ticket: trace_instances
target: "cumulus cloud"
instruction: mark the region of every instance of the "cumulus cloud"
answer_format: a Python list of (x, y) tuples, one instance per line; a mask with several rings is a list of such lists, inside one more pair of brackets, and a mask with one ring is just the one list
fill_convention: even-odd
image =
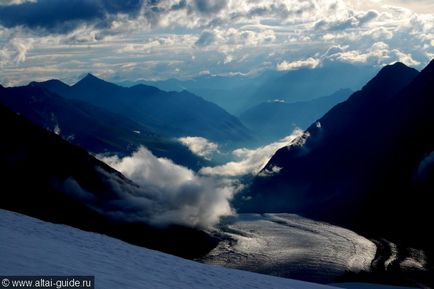
[[(233, 177), (259, 173), (278, 149), (289, 145), (298, 139), (303, 136), (303, 131), (297, 128), (292, 134), (274, 143), (255, 149), (242, 148), (234, 150), (232, 153), (239, 161), (234, 161), (215, 167), (205, 167), (200, 170), (200, 173), (204, 175), (209, 175)], [(274, 173), (280, 169), (275, 168)]]
[(218, 144), (211, 142), (205, 138), (201, 137), (192, 137), (188, 136), (190, 137), (182, 137), (177, 139), (184, 145), (187, 146), (190, 151), (199, 156), (209, 160), (212, 156), (214, 153), (218, 152)]
[(17, 64), (26, 61), (28, 51), (32, 48), (33, 44), (33, 38), (15, 38), (10, 41), (6, 43), (2, 46), (0, 44), (0, 66), (3, 66), (9, 63), (13, 63)]
[(120, 176), (113, 174), (107, 175), (110, 185), (117, 195), (109, 197), (106, 201), (97, 200), (88, 193), (78, 187), (77, 183), (70, 179), (66, 185), (71, 193), (84, 200), (94, 208), (113, 217), (135, 221), (144, 221), (150, 224), (157, 225), (178, 224), (193, 227), (209, 227), (217, 224), (222, 216), (232, 215), (234, 212), (230, 205), (230, 201), (235, 193), (242, 189), (238, 183), (232, 180), (219, 179), (197, 175), (192, 171), (184, 167), (175, 164), (169, 159), (155, 157), (150, 151), (142, 147), (130, 156), (122, 158), (115, 156), (98, 156), (103, 161), (135, 182), (130, 184), (122, 180)]
[(398, 61), (403, 63), (409, 66), (417, 66), (421, 64), (422, 63), (414, 59), (413, 58), (411, 54), (402, 52), (401, 51), (397, 49), (393, 49), (392, 52), (398, 60)]
[(420, 62), (413, 59), (412, 55), (410, 53), (406, 53), (399, 50), (390, 48), (389, 45), (383, 42), (376, 42), (370, 47), (364, 50), (335, 50), (333, 54), (329, 52), (329, 59), (335, 59), (347, 62), (356, 63), (367, 63), (371, 62), (376, 63), (381, 63), (381, 62), (389, 64), (398, 61), (410, 66), (416, 66), (420, 64)]
[(121, 14), (137, 16), (142, 7), (143, 0), (92, 0), (88, 1), (72, 0), (40, 0), (36, 1), (7, 1), (16, 5), (0, 6), (0, 25), (7, 27), (23, 26), (32, 29), (44, 30), (57, 33), (65, 33), (71, 31), (84, 24), (88, 24), (104, 26), (108, 26), (116, 15)]
[[(364, 12), (354, 15), (351, 15), (349, 18), (330, 20), (321, 20), (316, 23), (314, 27), (316, 29), (324, 30), (328, 30), (334, 32), (354, 28), (360, 27), (367, 24), (378, 17), (379, 13), (376, 11), (372, 10), (370, 11)], [(353, 12), (349, 13), (353, 14)]]
[(15, 51), (15, 55), (14, 60), (19, 63), (20, 62), (24, 62), (26, 59), (27, 52), (32, 48), (32, 44), (33, 40), (28, 38), (26, 39), (13, 39), (10, 44), (11, 44)]
[(286, 60), (278, 64), (277, 63), (276, 69), (279, 71), (283, 71), (294, 70), (302, 68), (315, 68), (320, 64), (320, 60), (311, 57), (303, 60), (299, 60), (291, 62), (286, 61)]

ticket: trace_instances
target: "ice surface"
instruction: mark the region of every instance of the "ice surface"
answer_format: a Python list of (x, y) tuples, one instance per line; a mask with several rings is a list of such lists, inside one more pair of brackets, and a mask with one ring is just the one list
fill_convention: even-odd
[(347, 229), (289, 214), (267, 214), (261, 215), (245, 214), (228, 221), (222, 228), (229, 238), (223, 242), (201, 261), (210, 264), (218, 264), (233, 268), (241, 269), (297, 279), (306, 279), (321, 282), (333, 282), (335, 277), (340, 276), (348, 271), (357, 272), (362, 270), (369, 271), (372, 261), (375, 257), (376, 251), (376, 245), (369, 240)]

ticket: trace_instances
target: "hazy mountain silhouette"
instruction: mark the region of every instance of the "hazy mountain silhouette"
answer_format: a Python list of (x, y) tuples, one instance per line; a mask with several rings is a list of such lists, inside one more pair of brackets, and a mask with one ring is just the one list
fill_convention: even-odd
[(246, 193), (251, 197), (251, 201), (240, 201), (244, 211), (267, 212), (293, 212), (347, 226), (369, 235), (386, 237), (416, 245), (432, 245), (432, 238), (426, 235), (427, 221), (433, 218), (430, 196), (433, 192), (434, 162), (433, 158), (434, 142), (430, 134), (434, 129), (434, 61), (420, 73), (400, 63), (385, 67), (360, 91), (355, 93), (346, 101), (334, 107), (316, 123), (309, 127), (304, 138), (294, 145), (280, 149), (271, 159), (263, 172), (274, 167), (281, 168), (280, 172), (272, 176), (256, 178), (250, 191)]
[(162, 134), (178, 137), (183, 136), (201, 136), (217, 142), (241, 142), (251, 139), (247, 128), (236, 118), (218, 106), (199, 97), (187, 91), (175, 92), (166, 92), (152, 86), (138, 85), (127, 88), (110, 83), (89, 74), (68, 89), (54, 85), (50, 82), (41, 84), (46, 88), (67, 98), (84, 101), (112, 112), (125, 116)]
[(356, 90), (358, 89), (371, 78), (375, 75), (375, 67), (369, 66), (359, 66), (350, 64), (335, 62), (327, 62), (320, 67), (313, 69), (306, 68), (288, 71), (263, 83), (248, 99), (248, 103), (256, 104), (276, 99), (281, 99), (288, 102), (305, 101), (321, 97), (326, 95), (330, 95), (339, 90), (345, 88)]
[(268, 142), (287, 136), (296, 128), (307, 129), (310, 124), (318, 119), (322, 116), (335, 105), (347, 99), (353, 92), (349, 89), (342, 89), (329, 96), (322, 97), (308, 101), (289, 103), (282, 100), (275, 100), (262, 103), (249, 109), (240, 115), (240, 120), (249, 128), (256, 133), (256, 136)]
[(232, 114), (239, 115), (248, 109), (265, 102), (281, 99), (291, 103), (310, 100), (332, 94), (340, 89), (347, 88), (354, 90), (358, 89), (371, 78), (375, 75), (376, 67), (364, 65), (357, 65), (335, 62), (325, 62), (322, 67), (311, 69), (302, 69), (286, 71), (265, 71), (257, 75), (235, 75), (226, 76), (206, 75), (187, 80), (172, 79), (157, 81), (122, 82), (122, 85), (129, 86), (139, 83), (155, 86), (161, 89), (178, 91), (187, 90), (219, 105)]
[[(154, 228), (140, 222), (128, 222), (120, 219), (107, 217), (90, 208), (71, 193), (72, 187), (68, 189), (65, 181), (72, 179), (83, 189), (90, 193), (100, 202), (111, 198), (118, 193), (114, 190), (112, 178), (114, 175), (118, 186), (136, 186), (133, 183), (103, 163), (92, 157), (87, 152), (76, 146), (70, 144), (59, 137), (35, 125), (0, 105), (0, 128), (2, 132), (2, 140), (0, 144), (0, 172), (1, 180), (0, 207), (6, 209), (26, 214), (47, 221), (66, 224), (85, 230), (98, 232), (124, 240), (131, 243), (161, 250), (185, 257), (197, 257), (207, 252), (215, 245), (215, 241), (204, 232), (178, 226), (170, 226), (166, 228)], [(4, 88), (0, 87), (0, 93), (6, 93)]]
[(151, 129), (118, 114), (112, 113), (88, 103), (64, 98), (44, 88), (47, 86), (61, 92), (69, 91), (70, 87), (56, 79), (43, 83), (32, 82), (29, 86), (4, 89), (0, 95), (0, 101), (12, 110), (24, 116), (40, 126), (57, 133), (70, 142), (80, 146), (90, 152), (98, 154), (105, 153), (116, 154), (122, 156), (128, 155), (137, 150), (140, 145), (147, 146), (156, 156), (169, 158), (178, 163), (196, 169), (203, 165), (204, 161), (193, 154), (185, 147), (176, 141), (158, 134)]
[(144, 80), (133, 82), (123, 82), (122, 85), (129, 86), (140, 84), (144, 84), (154, 86), (167, 91), (180, 91), (187, 90), (203, 97), (207, 100), (217, 104), (232, 114), (237, 115), (256, 103), (248, 104), (249, 98), (261, 85), (278, 77), (283, 73), (275, 71), (267, 71), (256, 76), (233, 75), (229, 76), (206, 75), (187, 80), (172, 79), (157, 81), (148, 81)]

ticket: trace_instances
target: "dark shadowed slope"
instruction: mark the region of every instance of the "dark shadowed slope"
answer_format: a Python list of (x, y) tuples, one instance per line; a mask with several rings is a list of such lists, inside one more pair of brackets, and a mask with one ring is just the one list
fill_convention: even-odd
[(429, 219), (433, 218), (430, 196), (434, 191), (433, 182), (433, 161), (434, 141), (430, 135), (434, 130), (434, 61), (427, 68), (420, 73), (399, 63), (386, 67), (360, 91), (355, 93), (346, 101), (336, 106), (307, 130), (305, 137), (298, 144), (280, 149), (267, 164), (266, 171), (276, 166), (282, 168), (278, 174), (270, 177), (257, 177), (249, 193), (253, 200), (243, 203), (245, 211), (295, 212), (344, 225), (371, 235), (389, 237), (414, 244), (432, 246), (431, 239), (426, 236), (425, 232)]
[[(48, 221), (67, 224), (82, 229), (98, 232), (119, 238), (131, 243), (158, 249), (187, 257), (197, 257), (207, 252), (214, 244), (213, 240), (204, 233), (188, 228), (170, 226), (164, 229), (153, 228), (143, 222), (121, 220), (116, 213), (115, 207), (105, 206), (106, 210), (99, 213), (88, 206), (104, 208), (104, 204), (114, 204), (126, 196), (133, 194), (136, 185), (103, 163), (97, 160), (81, 149), (68, 143), (57, 136), (33, 124), (0, 105), (0, 129), (2, 133), (2, 139), (0, 143), (0, 177), (1, 183), (0, 204), (1, 208), (22, 213)], [(81, 201), (86, 200), (86, 205)]]
[(308, 101), (291, 103), (281, 100), (268, 101), (260, 104), (249, 109), (240, 115), (241, 121), (249, 128), (256, 133), (256, 136), (269, 142), (282, 138), (288, 135), (296, 128), (306, 129), (311, 124), (322, 116), (335, 105), (347, 99), (353, 92), (349, 89), (342, 89), (331, 95)]
[(20, 114), (42, 127), (54, 132), (70, 142), (80, 146), (90, 152), (98, 154), (105, 153), (116, 154), (122, 156), (128, 155), (137, 150), (140, 145), (145, 146), (157, 156), (170, 158), (177, 163), (196, 169), (203, 165), (204, 161), (195, 156), (185, 147), (175, 140), (164, 137), (156, 133), (151, 129), (118, 114), (112, 113), (90, 104), (81, 101), (66, 99), (40, 86), (47, 86), (54, 87), (53, 90), (66, 91), (71, 88), (60, 81), (53, 80), (42, 84), (32, 83), (26, 87), (6, 88), (0, 94), (0, 101), (15, 112)]
[(118, 86), (100, 79), (89, 74), (80, 81), (65, 91), (64, 88), (58, 89), (58, 86), (53, 86), (49, 83), (40, 84), (46, 88), (68, 98), (87, 102), (105, 109), (109, 111), (123, 115), (162, 134), (178, 137), (183, 136), (201, 136), (217, 142), (242, 142), (250, 139), (249, 133), (239, 120), (218, 106), (186, 91), (176, 92), (166, 92), (150, 86), (139, 85), (129, 88)]

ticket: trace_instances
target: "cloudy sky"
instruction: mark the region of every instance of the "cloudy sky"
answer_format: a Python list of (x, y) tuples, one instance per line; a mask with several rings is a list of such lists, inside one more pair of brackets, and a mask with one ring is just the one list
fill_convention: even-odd
[(110, 80), (164, 79), (172, 77), (189, 78), (205, 74), (232, 75), (257, 73), (267, 69), (286, 70), (308, 67), (314, 68), (332, 61), (380, 65), (400, 61), (420, 69), (434, 57), (434, 1), (428, 0), (162, 0), (0, 0), (0, 84), (13, 85), (35, 80), (57, 78), (72, 83), (85, 73), (90, 72)]

